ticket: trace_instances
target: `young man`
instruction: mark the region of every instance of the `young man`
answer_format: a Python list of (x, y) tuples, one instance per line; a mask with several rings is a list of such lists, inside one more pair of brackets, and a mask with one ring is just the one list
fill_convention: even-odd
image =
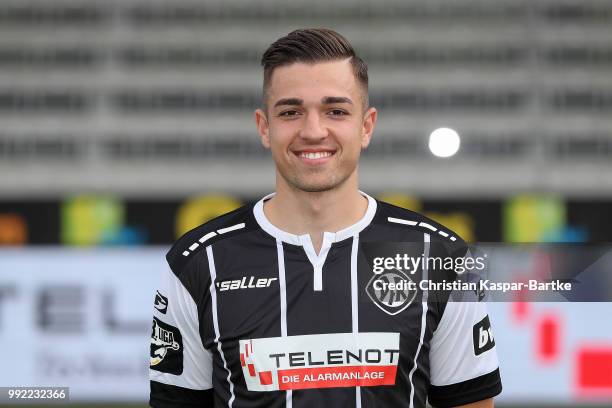
[(408, 286), (412, 281), (439, 279), (425, 262), (408, 274), (404, 267), (391, 264), (407, 253), (416, 257), (451, 254), (456, 259), (465, 254), (465, 244), (448, 229), (420, 215), (373, 199), (357, 189), (359, 153), (369, 145), (377, 118), (377, 109), (368, 106), (368, 81), (366, 65), (342, 36), (327, 29), (296, 30), (272, 44), (264, 54), (264, 107), (254, 113), (262, 144), (271, 151), (276, 167), (276, 193), (209, 222), (183, 235), (166, 255), (170, 268), (156, 297), (151, 348), (151, 406), (156, 407), (425, 407), (427, 402), (435, 406), (490, 407), (501, 386), (494, 342), (483, 302), (450, 302), (446, 293)]

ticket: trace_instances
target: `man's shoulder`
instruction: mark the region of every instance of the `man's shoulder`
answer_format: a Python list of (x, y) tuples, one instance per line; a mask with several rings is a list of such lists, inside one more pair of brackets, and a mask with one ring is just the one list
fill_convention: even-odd
[[(428, 266), (429, 279), (438, 282), (455, 280), (461, 272), (457, 269), (459, 258), (472, 257), (470, 246), (454, 231), (440, 223), (420, 213), (402, 208), (388, 203), (379, 201), (379, 211), (377, 222), (392, 225), (401, 230), (406, 231), (406, 240), (411, 243), (415, 236), (414, 232), (418, 233), (419, 238), (429, 242), (426, 258), (433, 260)], [(442, 311), (450, 292), (446, 291), (435, 291)], [(472, 275), (468, 272), (465, 279)], [(435, 259), (440, 260), (438, 264)]]
[(256, 222), (253, 215), (253, 204), (247, 204), (237, 209), (214, 218), (188, 231), (176, 240), (166, 255), (166, 258), (171, 268), (176, 272), (182, 269), (185, 264), (195, 257), (201, 256), (207, 246), (219, 241), (245, 232), (251, 230), (256, 227)]
[(459, 235), (449, 228), (438, 222), (420, 213), (413, 211), (382, 201), (377, 200), (379, 209), (376, 219), (377, 223), (396, 227), (408, 231), (417, 231), (428, 235), (431, 242), (437, 242), (444, 243), (453, 248), (464, 248), (468, 246)]

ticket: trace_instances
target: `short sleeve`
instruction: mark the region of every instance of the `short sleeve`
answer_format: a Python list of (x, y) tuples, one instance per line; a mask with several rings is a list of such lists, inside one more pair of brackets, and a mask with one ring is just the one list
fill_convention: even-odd
[(449, 301), (446, 305), (441, 319), (431, 341), (430, 356), (430, 387), (428, 395), (430, 404), (436, 407), (451, 407), (470, 403), (490, 398), (500, 393), (502, 388), (495, 342), (485, 302), (469, 301)]
[(155, 408), (178, 407), (212, 407), (212, 354), (204, 348), (200, 335), (197, 305), (190, 294), (176, 275), (169, 269), (164, 275), (160, 287), (155, 296), (150, 347), (150, 405)]

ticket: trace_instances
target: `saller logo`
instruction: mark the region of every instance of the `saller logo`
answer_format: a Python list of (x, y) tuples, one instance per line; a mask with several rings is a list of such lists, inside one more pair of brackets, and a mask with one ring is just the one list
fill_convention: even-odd
[(495, 346), (495, 343), (488, 315), (473, 326), (473, 342), (474, 352), (476, 356), (477, 356), (491, 349)]
[(379, 274), (375, 274), (366, 286), (366, 292), (370, 298), (381, 310), (390, 315), (395, 315), (406, 309), (412, 302), (416, 295), (416, 285), (407, 275), (398, 270), (388, 270)]
[(319, 388), (394, 385), (399, 357), (399, 333), (340, 333), (240, 340), (240, 362), (248, 390), (261, 392), (270, 391)]
[(261, 288), (270, 287), (277, 278), (260, 278), (256, 279), (253, 275), (249, 277), (244, 277), (241, 279), (231, 280), (227, 280), (216, 282), (216, 285), (220, 292), (243, 289)]

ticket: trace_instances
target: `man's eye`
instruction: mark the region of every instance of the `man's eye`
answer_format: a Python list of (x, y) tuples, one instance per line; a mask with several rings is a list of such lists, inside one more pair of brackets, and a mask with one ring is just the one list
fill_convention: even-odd
[(296, 116), (298, 113), (298, 111), (293, 110), (289, 110), (287, 111), (282, 112), (278, 115), (281, 116), (287, 117)]
[(339, 109), (334, 109), (329, 112), (332, 113), (333, 116), (342, 116), (347, 115), (347, 112), (344, 111)]

